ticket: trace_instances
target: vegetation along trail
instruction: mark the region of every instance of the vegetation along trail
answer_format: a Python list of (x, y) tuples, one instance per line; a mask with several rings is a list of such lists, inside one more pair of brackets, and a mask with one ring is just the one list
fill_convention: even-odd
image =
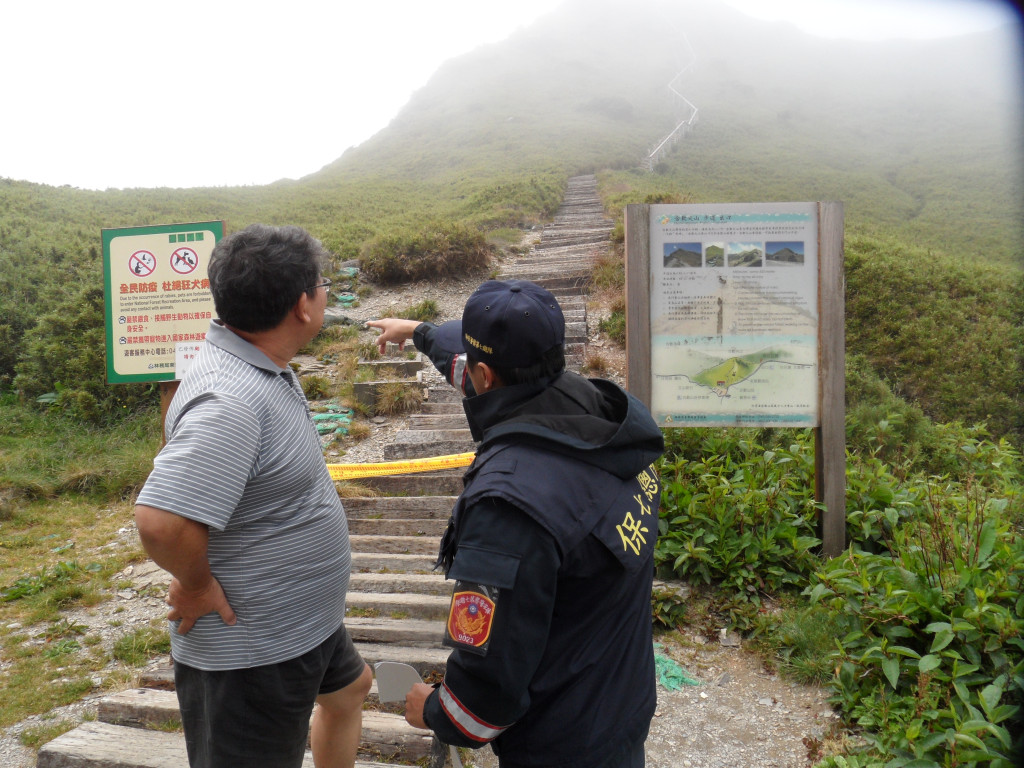
[[(1012, 766), (1024, 680), (1024, 482), (1019, 448), (1024, 437), (1024, 209), (1017, 27), (932, 40), (823, 41), (789, 26), (751, 19), (714, 0), (634, 0), (601, 4), (570, 1), (507, 39), (448, 61), (379, 133), (307, 177), (258, 187), (89, 191), (0, 179), (0, 766), (27, 768), (76, 736), (98, 746), (146, 699), (160, 728), (130, 731), (178, 749), (173, 707), (158, 688), (166, 660), (162, 577), (149, 569), (133, 531), (131, 505), (159, 447), (159, 397), (155, 386), (106, 383), (101, 229), (221, 219), (230, 233), (256, 221), (307, 227), (337, 258), (328, 325), (294, 362), (320, 421), (327, 462), (349, 464), (469, 451), (462, 412), (425, 362), (396, 352), (380, 361), (362, 321), (381, 315), (450, 320), (479, 281), (500, 273), (552, 281), (571, 318), (572, 365), (592, 375), (624, 380), (623, 208), (628, 204), (843, 201), (845, 220), (846, 550), (832, 561), (819, 558), (813, 435), (809, 430), (677, 429), (667, 431), (656, 561), (661, 585), (651, 597), (666, 676), (648, 746), (651, 766)], [(443, 580), (430, 570), (438, 532), (459, 489), (457, 471), (339, 481), (357, 549), (350, 618), (370, 659), (393, 653), (436, 673), (444, 661), (435, 630), (446, 600)], [(367, 713), (367, 760), (396, 763), (431, 746), (392, 710), (376, 705)], [(648, 164), (651, 149), (695, 112), (700, 116)], [(690, 44), (678, 61), (680, 32)]]

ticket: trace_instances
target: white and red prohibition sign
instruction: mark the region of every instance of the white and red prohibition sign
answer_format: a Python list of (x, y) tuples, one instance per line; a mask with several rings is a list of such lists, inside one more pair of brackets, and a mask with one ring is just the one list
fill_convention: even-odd
[(175, 272), (182, 275), (189, 274), (197, 268), (199, 262), (199, 258), (196, 252), (192, 249), (188, 247), (182, 247), (175, 250), (171, 256), (170, 265)]
[(129, 268), (134, 275), (141, 277), (145, 277), (151, 274), (154, 270), (156, 266), (156, 258), (149, 250), (140, 250), (133, 253), (129, 259)]

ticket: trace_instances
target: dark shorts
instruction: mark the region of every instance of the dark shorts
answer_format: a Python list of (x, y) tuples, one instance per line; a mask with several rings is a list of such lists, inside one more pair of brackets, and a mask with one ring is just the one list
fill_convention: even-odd
[(238, 670), (204, 671), (174, 661), (175, 682), (191, 768), (236, 768), (240, 766), (259, 766), (263, 768), (296, 768), (301, 765), (306, 747), (311, 712), (317, 695), (332, 693), (354, 682), (363, 673), (364, 664), (343, 625), (319, 646), (297, 658), (275, 664)]

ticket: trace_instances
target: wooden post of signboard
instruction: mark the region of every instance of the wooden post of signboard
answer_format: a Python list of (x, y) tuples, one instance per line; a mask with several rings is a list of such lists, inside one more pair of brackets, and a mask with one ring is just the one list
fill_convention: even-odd
[(627, 259), (625, 296), (626, 300), (626, 317), (627, 389), (642, 402), (650, 407), (652, 394), (651, 387), (651, 324), (650, 317), (651, 295), (650, 205), (628, 205), (625, 214), (625, 242)]
[[(845, 364), (843, 234), (843, 206), (841, 202), (818, 202), (818, 373), (819, 379), (818, 426), (814, 428), (815, 446), (815, 499), (824, 509), (818, 521), (823, 555), (834, 557), (845, 549), (846, 506), (845, 501)], [(625, 212), (627, 357), (627, 388), (635, 396), (650, 407), (652, 397), (651, 364), (651, 207), (647, 205), (628, 205)]]
[(178, 388), (180, 382), (176, 380), (170, 381), (163, 381), (159, 383), (159, 387), (161, 406), (161, 414), (162, 444), (166, 442), (166, 417), (169, 406)]
[(820, 522), (823, 555), (831, 557), (839, 555), (845, 547), (846, 508), (845, 403), (845, 294), (843, 241), (844, 215), (842, 202), (818, 202), (819, 302), (819, 425), (815, 431), (815, 499), (825, 507)]

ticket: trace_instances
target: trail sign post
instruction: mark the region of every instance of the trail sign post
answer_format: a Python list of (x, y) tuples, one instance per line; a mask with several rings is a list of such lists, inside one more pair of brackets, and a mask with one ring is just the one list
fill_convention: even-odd
[(183, 348), (202, 342), (214, 310), (207, 275), (207, 263), (214, 246), (223, 235), (222, 221), (102, 230), (105, 287), (107, 379), (109, 383), (128, 383), (173, 380), (182, 363)]
[(160, 382), (161, 400), (164, 413), (182, 375), (204, 339), (214, 308), (207, 275), (208, 260), (214, 247), (223, 234), (223, 221), (110, 229), (102, 230), (106, 321), (106, 358), (108, 383)]
[(824, 507), (820, 530), (825, 555), (836, 556), (845, 547), (845, 469), (843, 208), (839, 202), (792, 203), (633, 205), (626, 208), (626, 273), (628, 381), (630, 391), (648, 405), (661, 427), (805, 427), (815, 429), (816, 498)]

